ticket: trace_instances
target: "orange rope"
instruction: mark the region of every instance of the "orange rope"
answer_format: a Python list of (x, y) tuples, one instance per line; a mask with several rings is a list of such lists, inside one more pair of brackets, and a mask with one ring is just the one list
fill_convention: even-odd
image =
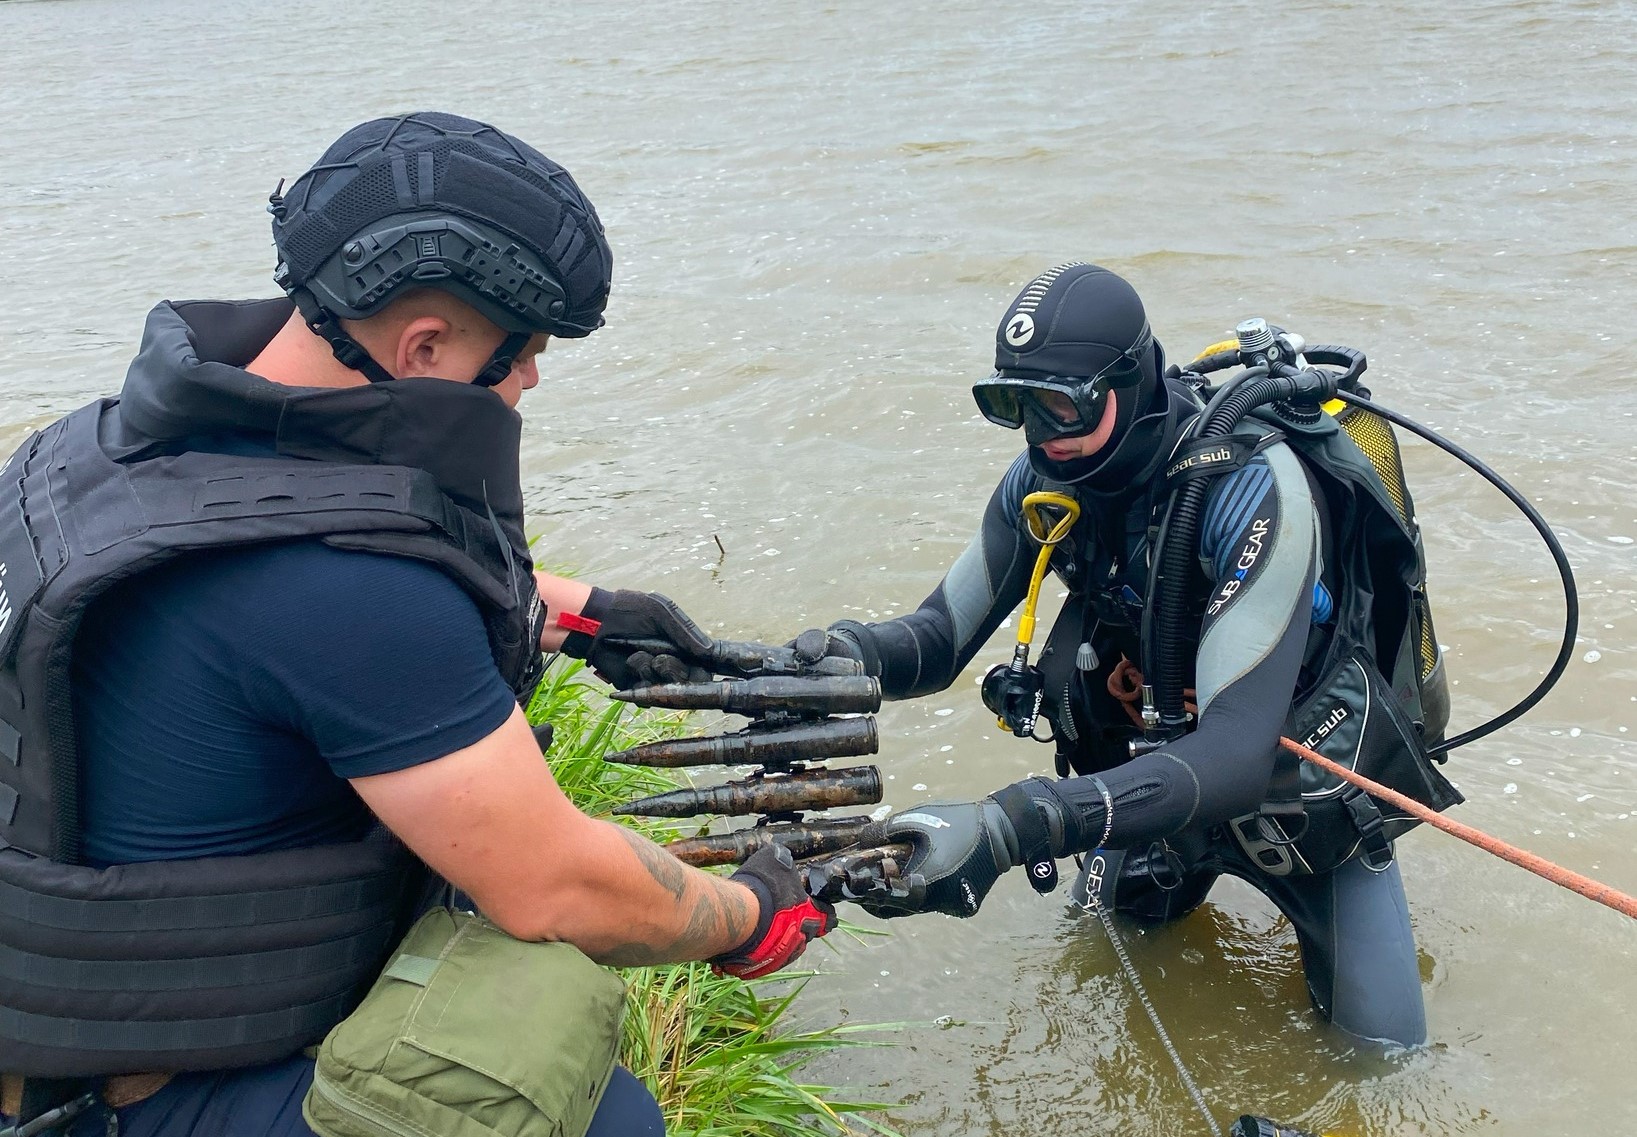
[[(1137, 666), (1124, 655), (1112, 670), (1107, 681), (1107, 692), (1123, 705), (1132, 722), (1139, 727), (1143, 726), (1143, 721), (1137, 705), (1140, 701), (1143, 676)], [(1194, 688), (1185, 688), (1184, 693), (1184, 711), (1197, 716), (1198, 708), (1193, 700), (1197, 696)]]
[(1637, 918), (1637, 899), (1613, 888), (1509, 844), (1482, 831), (1445, 817), (1410, 798), (1357, 773), (1290, 739), (1281, 737), (1280, 745), (1305, 760), (1443, 831), (1561, 886), (1633, 918)]
[[(1509, 844), (1480, 830), (1445, 817), (1419, 802), (1353, 771), (1288, 738), (1280, 737), (1280, 745), (1303, 759), (1432, 826), (1561, 886), (1633, 918), (1637, 918), (1637, 899), (1606, 885)], [(1128, 659), (1123, 657), (1108, 677), (1109, 694), (1122, 703), (1134, 723), (1140, 727), (1143, 721), (1137, 707), (1143, 681), (1142, 672)], [(1197, 707), (1191, 702), (1184, 705), (1187, 712), (1197, 715)], [(1184, 695), (1193, 696), (1191, 688)]]

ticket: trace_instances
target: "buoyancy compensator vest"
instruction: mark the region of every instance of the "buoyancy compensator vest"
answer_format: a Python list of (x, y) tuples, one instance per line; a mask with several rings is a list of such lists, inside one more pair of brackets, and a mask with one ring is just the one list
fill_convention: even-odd
[[(1303, 667), (1310, 680), (1297, 694), (1284, 735), (1369, 778), (1439, 811), (1464, 800), (1429, 758), (1428, 747), (1442, 738), (1450, 716), (1447, 679), (1431, 620), (1424, 551), (1396, 445), (1384, 422), (1369, 412), (1351, 408), (1344, 424), (1329, 415), (1311, 415), (1285, 407), (1259, 410), (1243, 425), (1266, 437), (1279, 436), (1303, 461), (1325, 513), (1326, 556), (1336, 572), (1334, 628)], [(1264, 870), (1277, 874), (1324, 871), (1361, 855), (1374, 867), (1385, 867), (1393, 840), (1421, 822), (1279, 747), (1268, 800), (1257, 814), (1228, 823), (1234, 839)], [(1356, 439), (1372, 440), (1378, 428), (1386, 433), (1367, 455)]]
[[(1449, 712), (1446, 678), (1432, 627), (1421, 538), (1389, 428), (1367, 411), (1337, 408), (1339, 419), (1328, 414), (1281, 417), (1272, 407), (1252, 413), (1240, 430), (1261, 440), (1244, 450), (1282, 440), (1302, 460), (1325, 516), (1327, 565), (1335, 579), (1335, 624), (1329, 635), (1312, 642), (1285, 734), (1438, 810), (1462, 800), (1427, 758), (1426, 747), (1443, 735)], [(1052, 563), (1070, 592), (1039, 661), (1045, 683), (1044, 711), (1054, 727), (1059, 775), (1099, 773), (1130, 758), (1130, 742), (1143, 736), (1106, 685), (1122, 655), (1152, 674), (1141, 636), (1151, 568), (1157, 561), (1161, 494), (1133, 496), (1098, 532), (1089, 519), (1109, 515), (1108, 502), (1086, 501), (1083, 489), (1051, 483), (1047, 489), (1078, 494), (1085, 506), (1077, 539), (1060, 545)], [(1390, 840), (1418, 823), (1279, 749), (1269, 800), (1260, 813), (1231, 823), (1229, 829), (1253, 860), (1271, 873), (1322, 871), (1360, 855), (1384, 850)], [(1181, 624), (1193, 631), (1188, 649), (1196, 648), (1199, 622), (1213, 585), (1201, 567), (1191, 581)]]
[(1108, 691), (1108, 677), (1122, 658), (1141, 660), (1140, 636), (1149, 578), (1150, 548), (1157, 535), (1157, 512), (1163, 496), (1152, 477), (1202, 404), (1184, 383), (1162, 380), (1163, 412), (1151, 417), (1164, 420), (1150, 443), (1156, 450), (1141, 479), (1123, 493), (1100, 492), (1083, 484), (1051, 480), (1045, 463), (1031, 462), (1044, 479), (1042, 489), (1074, 496), (1083, 509), (1073, 533), (1053, 550), (1050, 566), (1069, 591), (1039, 658), (1045, 689), (1042, 711), (1053, 727), (1058, 775), (1100, 773), (1132, 757), (1127, 743), (1138, 734), (1124, 710)]
[[(428, 377), (333, 390), (276, 385), (241, 369), (290, 315), (288, 301), (162, 305), (153, 310), (121, 396), (92, 403), (28, 438), (0, 472), (0, 1070), (29, 1077), (82, 1077), (126, 1072), (229, 1068), (277, 1059), (316, 1041), (347, 1014), (372, 981), (423, 892), (423, 866), (383, 831), (355, 843), (246, 855), (92, 868), (79, 862), (78, 761), (69, 677), (76, 630), (88, 604), (118, 581), (197, 551), (302, 538), (437, 564), (471, 595), (484, 617), (496, 665), (521, 700), (540, 678), (539, 634), (544, 621), (523, 533), (518, 416), (489, 390)], [(250, 441), (263, 458), (216, 452), (211, 440)]]

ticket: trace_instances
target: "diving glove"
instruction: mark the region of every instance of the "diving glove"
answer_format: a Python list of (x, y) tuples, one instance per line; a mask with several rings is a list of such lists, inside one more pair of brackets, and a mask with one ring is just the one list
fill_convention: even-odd
[(808, 629), (784, 645), (794, 650), (799, 659), (810, 664), (825, 658), (843, 658), (862, 663), (864, 674), (878, 677), (881, 673), (881, 659), (870, 627), (857, 621), (843, 620), (822, 629)]
[(1055, 860), (1085, 847), (1086, 813), (1064, 798), (1052, 783), (1042, 778), (1031, 778), (1006, 787), (976, 802), (933, 802), (891, 815), (884, 820), (882, 842), (908, 842), (914, 850), (902, 872), (921, 876), (926, 889), (912, 898), (867, 898), (860, 903), (875, 916), (887, 918), (933, 910), (962, 918), (974, 915), (998, 877), (1010, 868), (1027, 864), (1030, 884), (1039, 893), (1051, 892), (1059, 881)]
[(672, 601), (663, 595), (629, 590), (609, 591), (594, 587), (579, 616), (560, 616), (557, 623), (571, 630), (562, 647), (565, 654), (586, 660), (595, 672), (616, 688), (624, 689), (643, 684), (709, 681), (714, 641)]
[(770, 845), (751, 855), (728, 879), (749, 887), (761, 903), (758, 924), (751, 936), (739, 947), (709, 960), (714, 970), (750, 980), (780, 970), (801, 956), (809, 942), (832, 931), (838, 922), (832, 904), (808, 895), (802, 874), (795, 868), (791, 852), (782, 846)]
[(974, 915), (1000, 874), (1019, 863), (1015, 828), (993, 797), (976, 802), (931, 802), (888, 816), (883, 823), (883, 842), (908, 842), (914, 850), (902, 870), (905, 876), (918, 875), (925, 880), (925, 889), (906, 897), (870, 897), (859, 902), (870, 913), (883, 919), (932, 911), (963, 918)]

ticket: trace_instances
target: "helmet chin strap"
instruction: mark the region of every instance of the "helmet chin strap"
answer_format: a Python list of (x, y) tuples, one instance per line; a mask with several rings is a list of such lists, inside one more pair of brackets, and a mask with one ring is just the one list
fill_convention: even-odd
[(336, 359), (346, 367), (361, 372), (372, 383), (393, 381), (395, 377), (377, 362), (366, 349), (345, 331), (333, 313), (322, 307), (310, 291), (304, 287), (295, 289), (289, 294), (309, 329), (329, 344)]
[[(371, 383), (390, 382), (396, 378), (376, 361), (365, 348), (346, 332), (332, 312), (322, 307), (307, 288), (297, 288), (289, 294), (309, 329), (329, 344), (336, 359), (346, 367), (361, 372)], [(485, 365), (471, 381), (473, 385), (490, 389), (504, 381), (511, 371), (517, 355), (531, 338), (531, 332), (509, 332)]]
[(472, 381), (474, 385), (486, 388), (492, 387), (505, 380), (513, 366), (517, 355), (533, 336), (530, 332), (510, 332), (496, 349), (489, 361)]

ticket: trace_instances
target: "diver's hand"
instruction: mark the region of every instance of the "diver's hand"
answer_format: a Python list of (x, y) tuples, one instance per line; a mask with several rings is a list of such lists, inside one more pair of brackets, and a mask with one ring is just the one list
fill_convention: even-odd
[(917, 874), (924, 878), (925, 888), (914, 902), (906, 898), (866, 898), (860, 903), (870, 914), (885, 918), (935, 911), (958, 917), (970, 917), (977, 912), (985, 896), (1002, 873), (1019, 863), (1017, 835), (1010, 820), (993, 797), (976, 802), (933, 802), (891, 815), (882, 823), (886, 842), (909, 842), (914, 850), (903, 870), (906, 876)]
[(660, 594), (625, 590), (611, 592), (594, 587), (578, 618), (578, 627), (563, 643), (565, 654), (585, 659), (598, 674), (616, 688), (626, 689), (639, 684), (709, 681), (714, 641), (670, 599)]
[(854, 621), (839, 621), (824, 629), (808, 629), (786, 644), (802, 662), (812, 664), (826, 658), (840, 658), (852, 660), (861, 664), (866, 675), (879, 676), (881, 672), (881, 661), (872, 633), (867, 625)]

